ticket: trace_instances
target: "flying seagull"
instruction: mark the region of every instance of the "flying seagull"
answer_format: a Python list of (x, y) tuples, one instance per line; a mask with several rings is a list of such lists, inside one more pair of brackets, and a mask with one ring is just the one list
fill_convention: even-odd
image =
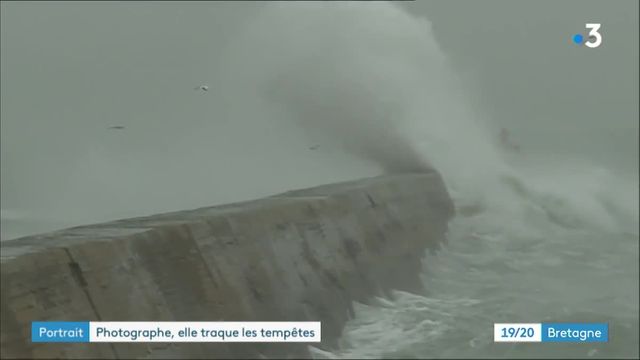
[(319, 148), (321, 146), (319, 145), (315, 145), (308, 148), (311, 150), (315, 150)]
[(124, 126), (119, 125), (117, 126), (113, 126), (109, 127), (109, 129), (116, 130), (121, 130), (125, 128)]
[(194, 90), (199, 90), (208, 91), (209, 87), (206, 85), (201, 85), (196, 87), (195, 86)]

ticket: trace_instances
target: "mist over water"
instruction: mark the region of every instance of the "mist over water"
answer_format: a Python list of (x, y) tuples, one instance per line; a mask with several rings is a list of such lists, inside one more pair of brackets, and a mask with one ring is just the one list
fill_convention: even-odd
[[(513, 31), (492, 31), (492, 22), (470, 19), (438, 2), (420, 2), (402, 7), (392, 3), (278, 2), (242, 7), (216, 5), (216, 11), (181, 10), (185, 24), (147, 4), (128, 4), (129, 18), (105, 5), (80, 6), (74, 10), (96, 20), (88, 30), (102, 47), (88, 48), (90, 56), (64, 59), (74, 64), (56, 65), (55, 50), (43, 48), (39, 38), (9, 18), (30, 13), (23, 8), (3, 6), (2, 119), (2, 239), (66, 226), (254, 198), (294, 188), (391, 172), (419, 171), (432, 165), (442, 173), (459, 212), (450, 225), (449, 244), (440, 254), (425, 258), (426, 296), (397, 292), (390, 298), (356, 305), (356, 317), (347, 325), (340, 349), (331, 353), (313, 349), (318, 357), (621, 357), (638, 356), (638, 212), (637, 91), (616, 67), (637, 73), (637, 38), (627, 44), (620, 41), (627, 7), (607, 11), (602, 2), (593, 2), (594, 13), (560, 7), (549, 16), (550, 5), (509, 5), (505, 2), (486, 2), (466, 10), (502, 19)], [(491, 331), (493, 322), (542, 322), (546, 321), (609, 322), (613, 339), (605, 345), (526, 346), (493, 344)], [(608, 21), (604, 48), (591, 52), (578, 50), (556, 39), (580, 30), (585, 16), (596, 14)], [(497, 131), (506, 126), (524, 151), (506, 151), (497, 140)], [(171, 35), (160, 42), (155, 34), (135, 30), (142, 19)], [(120, 18), (122, 27), (107, 36), (101, 31), (111, 26), (99, 16)], [(81, 36), (74, 35), (60, 46), (73, 54)], [(27, 84), (43, 83), (30, 101)], [(48, 58), (42, 68), (34, 58), (39, 49)], [(191, 90), (203, 82), (211, 86), (207, 94)], [(104, 129), (114, 124), (127, 126), (118, 134)], [(64, 19), (64, 10), (49, 11), (52, 18)], [(184, 52), (165, 53), (166, 42)], [(599, 63), (591, 78), (581, 75)], [(456, 33), (466, 33), (476, 30), (469, 40)], [(54, 71), (73, 68), (63, 76)], [(596, 82), (602, 91), (592, 96)], [(18, 34), (29, 40), (21, 46)]]

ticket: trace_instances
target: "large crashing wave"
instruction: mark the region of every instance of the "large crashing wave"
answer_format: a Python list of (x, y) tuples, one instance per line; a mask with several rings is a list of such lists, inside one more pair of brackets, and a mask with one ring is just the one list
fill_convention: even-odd
[(387, 3), (321, 3), (272, 3), (261, 11), (246, 31), (228, 52), (229, 66), (223, 75), (231, 76), (243, 86), (245, 94), (252, 93), (264, 101), (263, 106), (270, 109), (272, 117), (287, 119), (304, 127), (309, 135), (342, 148), (361, 158), (376, 162), (388, 171), (400, 172), (424, 169), (430, 163), (442, 170), (487, 171), (488, 157), (495, 156), (482, 127), (466, 108), (464, 97), (443, 53), (434, 39), (429, 21), (411, 17), (394, 5)]
[[(333, 143), (359, 158), (375, 162), (388, 171), (413, 171), (432, 165), (442, 173), (460, 211), (449, 229), (454, 251), (434, 262), (441, 276), (435, 276), (427, 288), (435, 290), (436, 296), (396, 293), (392, 300), (382, 299), (368, 306), (356, 304), (356, 318), (346, 326), (342, 349), (333, 353), (312, 349), (316, 358), (447, 356), (451, 354), (494, 355), (490, 335), (473, 337), (487, 329), (471, 331), (467, 328), (484, 327), (499, 315), (510, 319), (526, 310), (535, 316), (567, 316), (566, 309), (558, 306), (560, 315), (548, 312), (557, 303), (568, 304), (583, 292), (588, 298), (601, 296), (589, 282), (584, 286), (582, 277), (563, 274), (562, 269), (577, 270), (602, 278), (601, 289), (620, 290), (606, 285), (611, 278), (602, 266), (610, 263), (609, 253), (598, 251), (614, 240), (622, 248), (628, 247), (623, 231), (637, 232), (637, 182), (622, 180), (605, 168), (577, 158), (554, 164), (548, 161), (533, 167), (497, 148), (480, 113), (469, 106), (464, 89), (438, 45), (427, 20), (411, 16), (390, 3), (338, 3), (270, 4), (263, 9), (228, 54), (230, 60), (223, 76), (233, 77), (238, 87), (234, 96), (242, 94), (242, 105), (260, 109), (268, 121), (283, 121), (304, 127), (310, 137)], [(455, 333), (460, 335), (450, 342), (442, 335)], [(239, 100), (227, 95), (230, 105)], [(627, 266), (629, 255), (622, 262)]]
[[(375, 162), (385, 170), (392, 172), (420, 171), (431, 165), (441, 172), (459, 206), (467, 206), (489, 210), (498, 218), (509, 216), (526, 227), (532, 211), (539, 211), (549, 221), (561, 226), (600, 225), (610, 227), (620, 225), (610, 215), (614, 206), (632, 217), (637, 213), (637, 204), (619, 204), (620, 195), (607, 188), (615, 176), (604, 169), (571, 163), (528, 170), (507, 161), (479, 110), (470, 107), (465, 88), (449, 65), (449, 61), (439, 46), (427, 19), (413, 16), (391, 3), (271, 3), (261, 9), (230, 48), (226, 49), (227, 63), (218, 77), (231, 80), (237, 88), (225, 94), (229, 107), (253, 107), (265, 121), (280, 121), (301, 126), (311, 138), (344, 150), (362, 159)], [(552, 180), (557, 174), (562, 181)]]

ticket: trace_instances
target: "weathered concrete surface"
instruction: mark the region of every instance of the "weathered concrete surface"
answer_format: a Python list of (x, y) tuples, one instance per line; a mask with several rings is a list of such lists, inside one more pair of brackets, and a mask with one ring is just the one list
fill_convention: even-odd
[(437, 248), (444, 237), (453, 206), (439, 175), (435, 172), (417, 174), (391, 175), (294, 191), (254, 201), (72, 228), (39, 236), (32, 236), (2, 243), (1, 278), (1, 358), (214, 358), (308, 356), (305, 344), (278, 344), (183, 343), (171, 344), (31, 344), (30, 323), (37, 320), (82, 321), (182, 321), (257, 320), (322, 321), (323, 348), (331, 348), (352, 310), (352, 300), (365, 301), (369, 296), (382, 294), (392, 288), (420, 292), (419, 274), (421, 257), (428, 248)]

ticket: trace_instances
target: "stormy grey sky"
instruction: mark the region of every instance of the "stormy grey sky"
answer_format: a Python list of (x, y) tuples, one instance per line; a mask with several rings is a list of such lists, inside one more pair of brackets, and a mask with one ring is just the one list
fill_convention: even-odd
[[(248, 199), (290, 189), (380, 173), (379, 165), (350, 156), (327, 136), (319, 137), (278, 118), (277, 111), (263, 115), (263, 109), (238, 97), (239, 92), (250, 98), (251, 64), (261, 64), (273, 43), (260, 44), (237, 60), (250, 71), (230, 74), (226, 69), (236, 65), (229, 51), (266, 3), (182, 2), (1, 2), (1, 66), (1, 196), (3, 213), (31, 219), (2, 238), (65, 226)], [(428, 17), (436, 40), (464, 85), (470, 106), (495, 129), (506, 126), (531, 156), (581, 156), (637, 175), (638, 145), (638, 2), (633, 0), (605, 1), (517, 1), (501, 0), (465, 1), (410, 1), (398, 4), (415, 17)], [(578, 48), (570, 42), (572, 34), (583, 31), (585, 22), (602, 22), (603, 44), (599, 49)], [(337, 31), (329, 16), (317, 20), (328, 32)], [(283, 29), (308, 20), (286, 17)], [(206, 83), (213, 89), (206, 94), (192, 89)], [(305, 44), (304, 34), (294, 34), (290, 40)], [(127, 127), (124, 131), (107, 131), (113, 124)], [(319, 144), (318, 152), (308, 148)]]

